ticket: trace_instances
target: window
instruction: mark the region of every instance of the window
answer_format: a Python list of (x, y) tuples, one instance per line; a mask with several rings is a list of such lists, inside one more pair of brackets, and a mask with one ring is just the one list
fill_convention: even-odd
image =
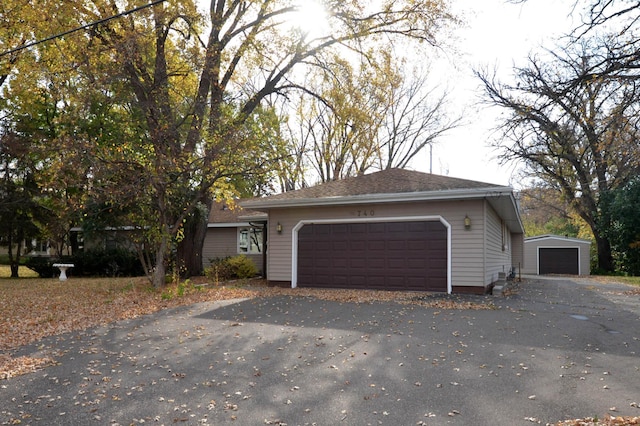
[[(49, 254), (49, 244), (48, 240), (44, 240), (35, 239), (31, 240), (31, 246), (32, 254)], [(25, 248), (29, 246), (26, 246), (27, 242), (25, 240)]]
[(239, 228), (238, 243), (238, 252), (244, 254), (258, 254), (262, 253), (263, 249), (263, 244), (262, 229), (258, 228)]

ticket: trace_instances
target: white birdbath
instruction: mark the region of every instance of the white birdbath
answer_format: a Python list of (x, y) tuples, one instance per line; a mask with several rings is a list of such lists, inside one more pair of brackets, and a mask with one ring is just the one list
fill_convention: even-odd
[(51, 266), (56, 267), (60, 269), (60, 275), (59, 280), (61, 281), (65, 281), (67, 280), (66, 271), (68, 269), (74, 267), (74, 264), (70, 264), (56, 263)]

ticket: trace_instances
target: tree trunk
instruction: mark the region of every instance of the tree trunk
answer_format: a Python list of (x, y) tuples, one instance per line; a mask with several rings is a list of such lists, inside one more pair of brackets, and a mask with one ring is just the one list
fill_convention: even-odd
[[(12, 229), (9, 234), (8, 243), (8, 255), (10, 266), (11, 278), (19, 278), (19, 263), (21, 247), (21, 243), (18, 236), (18, 242), (16, 250), (16, 254), (14, 257), (13, 250), (13, 240), (12, 238), (13, 234)], [(20, 235), (20, 233), (17, 234)]]
[(19, 263), (16, 261), (12, 261), (10, 265), (11, 274), (11, 278), (19, 278)]
[(165, 278), (166, 273), (165, 256), (167, 250), (168, 244), (168, 238), (165, 236), (163, 236), (159, 245), (156, 251), (155, 267), (152, 276), (152, 283), (155, 288), (160, 288), (164, 287), (166, 283)]
[(208, 199), (203, 201), (186, 220), (184, 226), (184, 235), (177, 248), (177, 257), (182, 273), (180, 274), (186, 277), (199, 276), (203, 274), (203, 248), (208, 226), (208, 219), (212, 204), (212, 200)]
[(611, 245), (609, 239), (596, 234), (594, 236), (596, 241), (598, 261), (598, 269), (607, 272), (613, 272), (614, 268), (612, 252)]

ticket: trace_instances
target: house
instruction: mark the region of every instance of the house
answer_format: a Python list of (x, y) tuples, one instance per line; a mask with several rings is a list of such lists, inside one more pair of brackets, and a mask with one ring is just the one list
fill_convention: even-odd
[(590, 241), (566, 236), (551, 235), (547, 234), (538, 236), (525, 238), (524, 243), (524, 264), (522, 269), (522, 273), (539, 275), (550, 274), (590, 275)]
[[(21, 251), (18, 255), (22, 256), (51, 256), (53, 251), (49, 241), (45, 239), (33, 239), (29, 240), (23, 240), (20, 245)], [(5, 237), (0, 236), (0, 256), (9, 254), (9, 244)], [(18, 249), (18, 244), (14, 242), (11, 248), (15, 257)]]
[(256, 211), (246, 211), (238, 205), (233, 205), (223, 202), (214, 202), (210, 211), (208, 227), (203, 247), (203, 268), (208, 267), (212, 260), (244, 254), (253, 261), (259, 271), (264, 274), (266, 261), (265, 250), (266, 235), (264, 231), (267, 219), (267, 214)]
[(399, 169), (391, 169), (270, 196), (239, 202), (243, 208), (264, 212), (268, 247), (266, 254), (266, 275), (269, 283), (294, 287), (317, 287), (431, 291), (454, 293), (487, 293), (502, 274), (508, 274), (514, 266), (522, 263), (523, 249), (523, 228), (512, 188), (480, 182)]

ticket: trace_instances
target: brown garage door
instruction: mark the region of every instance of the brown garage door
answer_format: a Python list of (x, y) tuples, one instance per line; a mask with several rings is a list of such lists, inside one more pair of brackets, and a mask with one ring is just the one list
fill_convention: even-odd
[(579, 272), (578, 257), (578, 248), (539, 248), (539, 274), (568, 274), (577, 275)]
[(438, 221), (423, 221), (419, 222), (387, 222), (332, 224), (306, 224), (298, 231), (298, 286), (305, 287), (354, 288), (392, 290), (447, 291), (447, 234), (446, 227)]

